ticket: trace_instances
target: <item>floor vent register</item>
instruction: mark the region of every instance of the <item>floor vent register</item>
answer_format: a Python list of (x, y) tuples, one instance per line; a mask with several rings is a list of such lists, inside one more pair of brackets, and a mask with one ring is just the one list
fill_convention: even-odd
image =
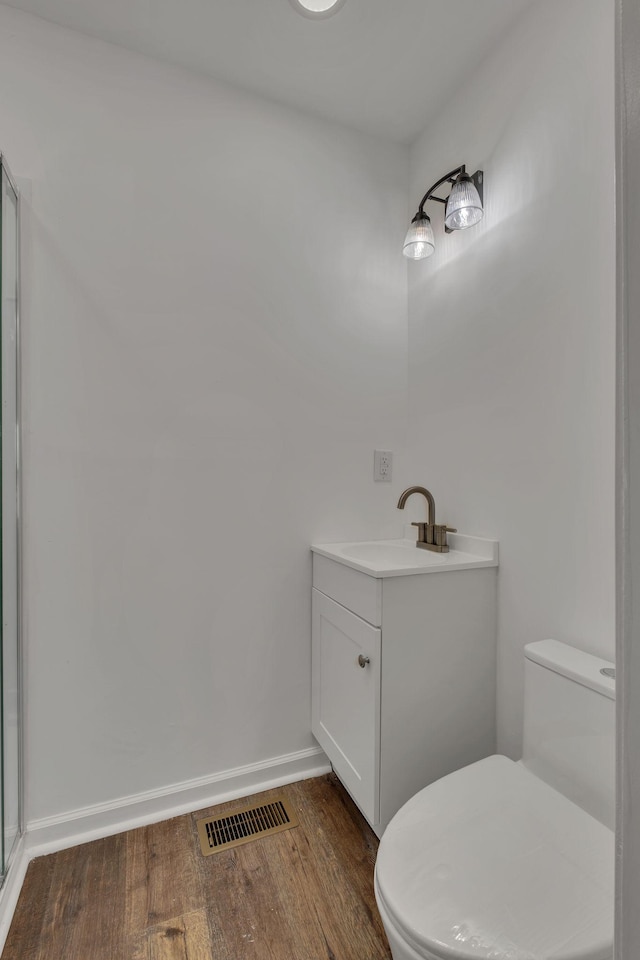
[(215, 819), (207, 818), (196, 821), (202, 854), (206, 856), (243, 844), (262, 837), (290, 829), (298, 825), (297, 817), (283, 797), (266, 804), (242, 809)]

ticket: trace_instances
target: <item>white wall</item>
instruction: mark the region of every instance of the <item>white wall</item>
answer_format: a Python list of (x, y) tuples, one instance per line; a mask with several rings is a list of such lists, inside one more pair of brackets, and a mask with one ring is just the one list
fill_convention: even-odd
[(638, 910), (640, 883), (640, 616), (638, 609), (640, 586), (640, 278), (638, 271), (640, 256), (640, 198), (637, 186), (640, 169), (640, 10), (636, 0), (617, 0), (617, 35), (618, 151), (617, 164), (618, 186), (618, 239), (619, 341), (618, 361), (619, 395), (618, 425), (619, 433), (618, 460), (618, 664), (620, 668), (617, 703), (618, 737), (618, 846), (616, 919), (617, 923), (616, 960), (632, 960), (637, 955), (640, 936), (640, 916)]
[(500, 539), (498, 670), (498, 749), (517, 758), (520, 749), (524, 644), (550, 636), (612, 659), (614, 651), (614, 377), (615, 319), (614, 220), (613, 3), (608, 0), (543, 0), (534, 4), (472, 80), (454, 95), (411, 151), (411, 216), (428, 185), (460, 163), (486, 171), (486, 214), (482, 223), (465, 234), (442, 234), (442, 207), (430, 204), (437, 242), (436, 254), (426, 262), (410, 264), (409, 325), (411, 480), (426, 485), (435, 495), (439, 518), (467, 533), (494, 536)]
[(397, 485), (372, 483), (373, 447), (393, 449), (400, 477), (406, 413), (406, 272), (397, 248), (406, 217), (407, 150), (342, 129), (0, 7), (0, 144), (17, 176), (32, 180), (32, 200), (26, 214), (24, 337), (25, 520), (27, 683), (27, 816), (30, 821), (307, 748), (310, 744), (310, 541), (398, 535)]
[[(516, 756), (521, 736), (522, 646), (549, 635), (613, 657), (613, 429), (614, 415), (613, 88), (613, 0), (539, 0), (412, 149), (410, 215), (428, 184), (460, 161), (485, 170), (487, 215), (480, 227), (444, 238), (439, 207), (433, 209), (439, 248), (430, 262), (410, 265), (409, 342), (410, 458), (403, 456), (407, 413), (406, 273), (398, 251), (407, 215), (407, 152), (0, 7), (0, 145), (17, 175), (33, 181), (26, 220), (24, 331), (28, 818), (35, 820), (302, 749), (312, 743), (309, 731), (309, 541), (398, 535), (397, 493), (408, 482), (424, 483), (435, 493), (439, 516), (465, 532), (495, 536), (501, 540), (499, 635), (499, 748)], [(394, 485), (372, 484), (373, 446), (395, 449)]]

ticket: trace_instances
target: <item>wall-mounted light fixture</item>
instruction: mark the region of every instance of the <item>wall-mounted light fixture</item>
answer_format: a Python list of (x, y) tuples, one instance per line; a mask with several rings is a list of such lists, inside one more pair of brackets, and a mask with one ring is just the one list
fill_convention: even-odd
[[(480, 169), (471, 176), (466, 173), (464, 164), (443, 176), (427, 191), (420, 204), (417, 213), (413, 219), (405, 238), (403, 249), (403, 254), (410, 259), (419, 260), (427, 258), (434, 252), (435, 244), (434, 235), (429, 216), (424, 212), (424, 205), (429, 200), (445, 204), (445, 232), (465, 229), (478, 223), (483, 217), (483, 173)], [(446, 199), (433, 195), (436, 190), (445, 183), (451, 183), (452, 187), (449, 195)]]

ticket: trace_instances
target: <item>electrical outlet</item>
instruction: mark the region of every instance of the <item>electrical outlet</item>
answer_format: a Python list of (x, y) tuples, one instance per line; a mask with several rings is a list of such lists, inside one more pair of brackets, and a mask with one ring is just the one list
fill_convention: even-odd
[(379, 482), (391, 482), (392, 476), (392, 465), (393, 455), (391, 451), (374, 450), (374, 481)]

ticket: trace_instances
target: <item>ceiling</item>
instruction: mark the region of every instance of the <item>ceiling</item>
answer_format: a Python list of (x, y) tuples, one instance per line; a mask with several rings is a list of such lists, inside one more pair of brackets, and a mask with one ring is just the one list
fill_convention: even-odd
[(6, 4), (47, 20), (199, 72), (306, 111), (388, 139), (409, 142), (419, 134), (450, 93), (476, 68), (524, 8), (536, 0), (348, 0), (335, 16), (315, 21), (297, 14), (288, 0), (11, 0)]

